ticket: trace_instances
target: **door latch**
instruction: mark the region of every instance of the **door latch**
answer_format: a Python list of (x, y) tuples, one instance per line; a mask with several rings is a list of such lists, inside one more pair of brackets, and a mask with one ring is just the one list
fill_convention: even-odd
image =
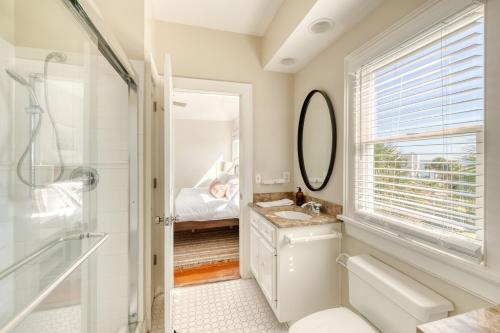
[(173, 216), (157, 216), (154, 218), (154, 222), (157, 224), (161, 224), (165, 226), (169, 226), (176, 222), (177, 221), (177, 217)]

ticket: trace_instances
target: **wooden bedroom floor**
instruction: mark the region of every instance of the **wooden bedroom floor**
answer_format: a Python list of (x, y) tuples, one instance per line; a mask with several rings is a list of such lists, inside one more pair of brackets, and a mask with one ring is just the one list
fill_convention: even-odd
[(183, 268), (175, 269), (174, 274), (174, 287), (181, 287), (191, 285), (201, 284), (224, 281), (238, 279), (240, 278), (239, 269), (239, 260), (233, 260), (235, 261), (222, 262), (207, 264), (205, 264), (190, 268)]

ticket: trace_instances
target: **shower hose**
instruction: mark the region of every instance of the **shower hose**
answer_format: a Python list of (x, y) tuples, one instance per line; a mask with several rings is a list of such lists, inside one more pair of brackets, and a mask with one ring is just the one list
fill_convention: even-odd
[[(48, 80), (48, 70), (50, 61), (53, 54), (49, 54), (45, 59), (44, 64), (43, 81), (46, 112), (54, 132), (56, 144), (59, 167), (58, 175), (53, 180), (53, 182), (58, 182), (62, 178), (64, 171), (64, 165), (61, 153), (60, 142), (58, 132), (56, 128), (54, 119), (50, 110)], [(42, 122), (42, 113), (44, 111), (39, 104), (39, 112), (35, 114), (37, 116), (36, 125), (31, 131), (30, 139), (17, 164), (17, 175), (21, 182), (30, 187), (35, 188), (44, 188), (49, 184), (37, 184), (25, 178), (22, 173), (22, 167), (26, 158), (31, 151), (34, 144), (35, 143), (40, 131)], [(35, 161), (31, 161), (32, 164)]]

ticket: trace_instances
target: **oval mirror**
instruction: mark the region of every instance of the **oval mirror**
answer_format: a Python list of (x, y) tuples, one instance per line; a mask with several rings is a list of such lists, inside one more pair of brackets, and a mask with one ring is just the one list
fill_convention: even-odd
[(327, 184), (331, 176), (335, 160), (337, 135), (335, 116), (333, 106), (328, 96), (325, 92), (318, 90), (313, 90), (307, 96), (302, 107), (299, 121), (298, 134), (298, 154), (300, 170), (305, 183), (308, 188), (313, 191), (318, 191), (323, 189)]

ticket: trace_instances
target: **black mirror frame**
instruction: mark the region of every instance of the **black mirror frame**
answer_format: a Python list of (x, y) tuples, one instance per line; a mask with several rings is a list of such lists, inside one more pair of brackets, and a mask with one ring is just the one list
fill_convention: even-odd
[[(337, 132), (335, 115), (332, 103), (327, 93), (321, 90), (311, 90), (307, 96), (304, 102), (301, 110), (298, 128), (298, 157), (301, 174), (304, 181), (308, 189), (312, 191), (319, 191), (325, 188), (332, 174), (336, 156), (337, 142)], [(322, 95), (326, 102), (329, 110), (332, 130), (332, 146), (329, 167), (325, 179), (320, 187), (315, 188), (310, 184), (305, 167), (303, 151), (303, 133), (306, 114), (311, 98), (317, 93)]]

